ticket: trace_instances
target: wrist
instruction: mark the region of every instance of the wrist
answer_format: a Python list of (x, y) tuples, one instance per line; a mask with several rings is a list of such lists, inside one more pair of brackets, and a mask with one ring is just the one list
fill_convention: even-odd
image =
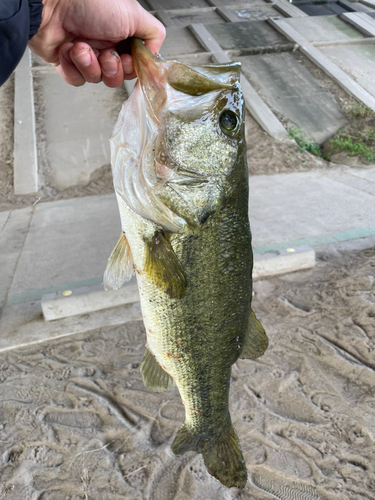
[(43, 29), (51, 20), (53, 18), (57, 18), (56, 14), (58, 10), (60, 12), (58, 17), (61, 17), (63, 12), (65, 12), (69, 7), (71, 0), (42, 0), (43, 6), (42, 21), (39, 29)]

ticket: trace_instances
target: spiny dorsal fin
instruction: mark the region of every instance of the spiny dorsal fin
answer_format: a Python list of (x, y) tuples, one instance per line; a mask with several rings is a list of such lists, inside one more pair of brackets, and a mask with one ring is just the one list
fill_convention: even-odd
[(134, 272), (133, 260), (129, 245), (124, 232), (122, 232), (108, 259), (108, 262), (104, 273), (103, 282), (105, 290), (112, 289), (118, 290), (125, 282), (130, 280)]
[(184, 297), (186, 290), (186, 278), (170, 243), (161, 231), (157, 232), (152, 240), (146, 243), (146, 256), (145, 271), (154, 285), (158, 288), (166, 293), (172, 298), (180, 299)]
[(241, 353), (240, 358), (249, 359), (255, 359), (263, 355), (268, 346), (268, 339), (266, 334), (261, 324), (257, 319), (254, 312), (251, 309), (250, 315), (249, 328), (245, 335), (243, 348)]
[(174, 382), (172, 378), (160, 365), (153, 354), (146, 347), (143, 360), (140, 368), (144, 385), (152, 390), (158, 392), (162, 392), (173, 387)]

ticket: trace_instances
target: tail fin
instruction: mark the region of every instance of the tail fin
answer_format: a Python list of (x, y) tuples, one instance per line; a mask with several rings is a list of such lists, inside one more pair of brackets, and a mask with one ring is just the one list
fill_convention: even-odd
[(231, 423), (227, 431), (217, 437), (212, 438), (193, 436), (185, 424), (179, 430), (171, 447), (172, 451), (176, 454), (182, 454), (188, 451), (195, 451), (202, 454), (206, 466), (209, 473), (220, 481), (224, 486), (231, 487), (244, 488), (247, 481), (247, 474), (246, 465), (239, 444), (238, 437)]

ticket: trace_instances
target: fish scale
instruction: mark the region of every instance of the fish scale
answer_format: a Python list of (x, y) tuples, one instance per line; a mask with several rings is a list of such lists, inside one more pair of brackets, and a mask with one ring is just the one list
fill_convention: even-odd
[(176, 383), (185, 407), (185, 422), (178, 432), (171, 448), (177, 455), (191, 450), (202, 453), (208, 471), (226, 486), (245, 487), (247, 472), (237, 435), (232, 425), (228, 406), (231, 366), (240, 357), (255, 358), (263, 354), (268, 344), (264, 331), (251, 309), (253, 260), (248, 212), (248, 174), (246, 162), (243, 119), (244, 107), (239, 81), (239, 67), (237, 63), (199, 67), (163, 60), (152, 55), (140, 41), (134, 40), (132, 53), (139, 81), (132, 95), (122, 110), (111, 141), (113, 175), (123, 232), (108, 262), (104, 281), (106, 286), (115, 288), (129, 277), (129, 268), (136, 272), (147, 339), (145, 355), (141, 367), (143, 381), (151, 390), (164, 391)]

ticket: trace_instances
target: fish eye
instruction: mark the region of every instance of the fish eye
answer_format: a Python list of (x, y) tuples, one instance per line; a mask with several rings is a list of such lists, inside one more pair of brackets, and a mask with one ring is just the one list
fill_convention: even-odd
[(239, 123), (239, 120), (236, 114), (232, 111), (228, 110), (224, 110), (221, 114), (219, 120), (220, 126), (224, 133), (229, 132), (233, 132), (237, 127)]

